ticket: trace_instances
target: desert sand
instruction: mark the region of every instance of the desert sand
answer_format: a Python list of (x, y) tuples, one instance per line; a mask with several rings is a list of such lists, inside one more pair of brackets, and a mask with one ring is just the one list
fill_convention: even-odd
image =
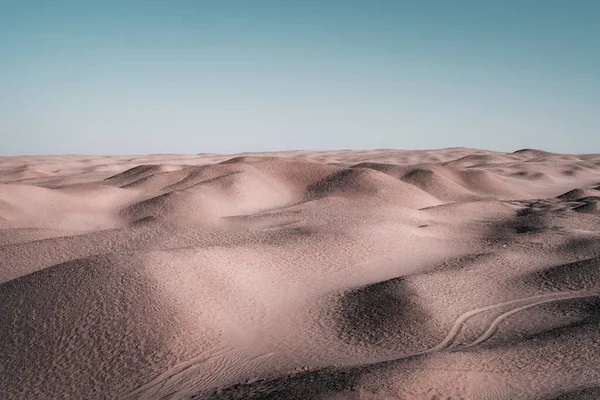
[(426, 151), (297, 151), (276, 153), (122, 156), (38, 156), (0, 157), (0, 398), (5, 399), (524, 399), (599, 399), (600, 391), (600, 155), (564, 155), (529, 149), (506, 153), (461, 148)]

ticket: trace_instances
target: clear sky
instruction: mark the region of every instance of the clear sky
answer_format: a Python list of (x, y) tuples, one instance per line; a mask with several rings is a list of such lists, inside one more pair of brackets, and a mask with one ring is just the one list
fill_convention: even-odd
[(361, 0), (0, 0), (0, 154), (113, 154), (231, 152), (300, 149), (415, 149), (463, 146), (508, 151), (529, 147), (560, 152), (600, 152), (600, 1), (554, 0)]

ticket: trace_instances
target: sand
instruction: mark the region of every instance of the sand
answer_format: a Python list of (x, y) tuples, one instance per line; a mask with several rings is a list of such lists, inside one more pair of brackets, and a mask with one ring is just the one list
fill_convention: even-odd
[(0, 399), (15, 399), (598, 399), (600, 394), (600, 155), (566, 155), (526, 149), (511, 154), (464, 148), (427, 151), (299, 151), (275, 153), (123, 156), (29, 156), (0, 158)]

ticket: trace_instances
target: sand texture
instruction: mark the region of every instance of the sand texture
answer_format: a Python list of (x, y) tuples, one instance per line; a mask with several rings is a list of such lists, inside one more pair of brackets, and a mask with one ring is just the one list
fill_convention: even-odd
[(600, 155), (566, 155), (526, 149), (511, 153), (453, 148), (428, 151), (299, 151), (275, 153), (123, 156), (40, 156), (0, 157), (0, 399), (492, 399), (600, 399)]

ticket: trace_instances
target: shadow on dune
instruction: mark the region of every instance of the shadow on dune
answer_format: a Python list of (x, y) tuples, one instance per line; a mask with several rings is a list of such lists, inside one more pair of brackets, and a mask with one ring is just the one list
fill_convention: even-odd
[[(418, 297), (411, 287), (411, 282), (404, 277), (390, 280), (354, 289), (341, 294), (333, 311), (333, 322), (341, 340), (358, 348), (408, 353), (430, 347), (429, 343), (421, 343), (432, 317), (418, 302)], [(358, 390), (363, 376), (410, 360), (412, 364), (419, 363), (418, 358), (410, 357), (353, 367), (330, 367), (317, 370), (297, 373), (281, 377), (244, 384), (238, 384), (210, 392), (196, 395), (195, 399), (221, 399), (225, 400), (242, 399), (266, 400), (285, 399), (361, 399)], [(411, 374), (407, 370), (404, 375)]]
[(543, 400), (595, 400), (600, 399), (600, 387), (589, 387), (591, 388), (576, 389), (556, 395), (544, 398)]
[(587, 289), (600, 291), (600, 258), (591, 258), (585, 260), (554, 266), (530, 273), (524, 275), (518, 278), (516, 283), (545, 291), (571, 291)]
[(335, 394), (344, 393), (346, 399), (352, 399), (357, 386), (362, 373), (362, 368), (343, 369), (333, 368), (327, 368), (320, 370), (300, 373), (270, 380), (265, 380), (247, 384), (238, 384), (222, 389), (208, 393), (200, 394), (192, 397), (193, 399), (228, 400), (248, 399), (253, 400), (273, 400), (286, 399), (291, 400), (324, 399)]
[(509, 349), (517, 345), (522, 345), (526, 347), (532, 344), (551, 343), (559, 343), (571, 337), (582, 336), (598, 337), (600, 330), (600, 297), (592, 297), (591, 298), (562, 300), (536, 307), (524, 318), (531, 326), (520, 325), (513, 331), (505, 331), (500, 338), (497, 334), (483, 344), (484, 348)]
[[(598, 248), (599, 240), (595, 237), (590, 237), (589, 234), (600, 235), (599, 220), (594, 214), (595, 200), (586, 198), (576, 201), (563, 201), (559, 199), (527, 200), (509, 203), (515, 208), (514, 215), (492, 224), (487, 236), (494, 239), (514, 239), (520, 241), (527, 241), (529, 236), (537, 235), (540, 239), (543, 235), (558, 237), (563, 237), (559, 240), (544, 241), (555, 246), (552, 251), (563, 253), (578, 253), (585, 248), (590, 249), (594, 247)], [(574, 254), (574, 258), (581, 258), (581, 254)]]
[(577, 253), (580, 257), (591, 258), (600, 258), (600, 241), (595, 237), (581, 237), (579, 238), (571, 239), (556, 249), (558, 252), (565, 253)]
[(62, 263), (0, 285), (0, 360), (0, 397), (5, 399), (46, 398), (118, 398), (143, 383), (175, 358), (165, 346), (174, 330), (168, 328), (174, 321), (171, 308), (160, 303), (153, 291), (155, 284), (136, 259), (123, 255), (119, 258), (112, 256), (94, 256)]
[[(197, 394), (192, 399), (203, 400), (277, 400), (283, 399), (290, 400), (353, 400), (364, 399), (365, 390), (369, 390), (368, 381), (372, 378), (383, 377), (391, 371), (399, 371), (402, 380), (407, 380), (417, 371), (421, 371), (425, 364), (422, 358), (412, 357), (352, 367), (328, 367), (317, 370), (291, 374), (271, 379), (260, 380), (250, 383), (238, 384)], [(366, 397), (374, 399), (385, 398), (387, 397)]]
[(306, 191), (308, 198), (319, 198), (335, 196), (350, 197), (364, 200), (369, 199), (386, 200), (398, 205), (410, 208), (419, 208), (441, 204), (439, 200), (417, 187), (392, 177), (383, 172), (369, 168), (348, 168), (330, 175), (308, 186)]
[(412, 288), (410, 282), (405, 278), (396, 278), (394, 279), (355, 289), (345, 293), (339, 298), (335, 316), (339, 336), (342, 341), (359, 345), (381, 347), (385, 348), (414, 350), (427, 347), (420, 342), (427, 322), (431, 320), (431, 316), (418, 301), (419, 297)]

